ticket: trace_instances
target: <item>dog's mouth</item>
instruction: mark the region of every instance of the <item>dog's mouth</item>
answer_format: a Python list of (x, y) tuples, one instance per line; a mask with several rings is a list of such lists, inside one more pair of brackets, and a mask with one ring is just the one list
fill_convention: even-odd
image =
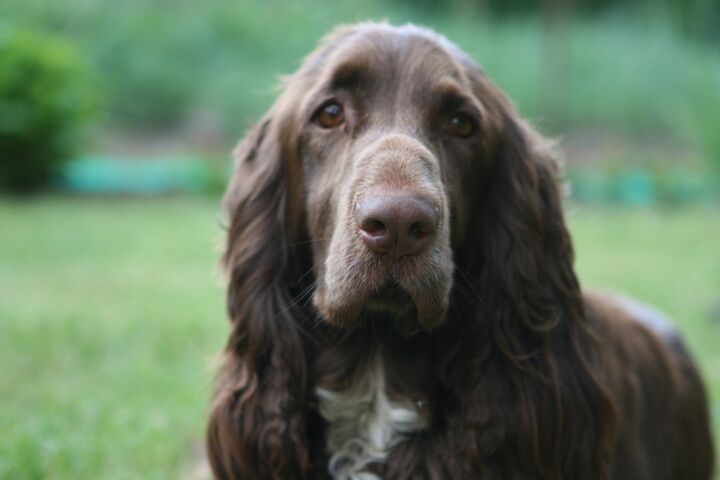
[(386, 315), (408, 319), (415, 319), (417, 316), (417, 309), (415, 303), (407, 291), (403, 288), (395, 281), (389, 281), (369, 297), (366, 302), (364, 308), (367, 313), (371, 315)]
[(313, 294), (313, 303), (320, 316), (331, 325), (343, 328), (354, 328), (373, 321), (429, 330), (441, 325), (445, 320), (452, 280), (453, 262), (442, 262), (440, 254), (449, 254), (441, 251), (437, 258), (419, 256), (392, 263), (382, 258), (364, 257), (350, 266), (337, 266), (342, 263), (339, 259), (329, 263), (334, 267), (323, 272), (324, 280)]

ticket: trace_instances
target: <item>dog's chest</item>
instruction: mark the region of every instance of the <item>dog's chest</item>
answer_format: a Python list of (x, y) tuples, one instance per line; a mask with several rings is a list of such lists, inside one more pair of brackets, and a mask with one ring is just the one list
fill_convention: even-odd
[(407, 434), (427, 428), (428, 420), (421, 412), (423, 405), (406, 398), (392, 400), (387, 396), (384, 369), (380, 360), (376, 359), (357, 377), (353, 383), (343, 390), (330, 390), (318, 387), (316, 391), (319, 403), (320, 414), (329, 424), (327, 432), (327, 445), (330, 455), (328, 470), (334, 480), (379, 480), (378, 476), (368, 471), (369, 464), (384, 461), (392, 448), (403, 440)]

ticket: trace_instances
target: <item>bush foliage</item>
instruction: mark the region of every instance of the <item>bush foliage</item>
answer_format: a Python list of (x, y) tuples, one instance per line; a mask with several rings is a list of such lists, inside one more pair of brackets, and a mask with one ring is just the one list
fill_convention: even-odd
[(95, 97), (91, 90), (90, 75), (73, 49), (67, 44), (57, 39), (25, 31), (0, 30), (0, 187), (17, 191), (37, 189), (50, 182), (64, 161), (72, 154), (82, 127), (92, 114)]
[[(152, 0), (68, 0), (60, 3), (43, 0), (1, 0), (0, 17), (21, 28), (41, 28), (72, 41), (100, 78), (106, 98), (106, 116), (110, 129), (141, 131), (211, 131), (236, 139), (265, 110), (277, 93), (273, 86), (277, 75), (293, 72), (303, 56), (313, 48), (320, 36), (339, 23), (385, 18), (394, 23), (414, 22), (440, 30), (478, 60), (494, 81), (517, 103), (522, 113), (551, 136), (584, 129), (617, 132), (631, 138), (667, 139), (700, 154), (720, 168), (720, 136), (716, 135), (720, 96), (720, 58), (711, 36), (701, 33), (720, 25), (718, 0), (554, 0), (545, 2), (488, 0), (281, 0), (265, 1), (207, 0), (203, 2)], [(682, 27), (688, 22), (698, 30)]]

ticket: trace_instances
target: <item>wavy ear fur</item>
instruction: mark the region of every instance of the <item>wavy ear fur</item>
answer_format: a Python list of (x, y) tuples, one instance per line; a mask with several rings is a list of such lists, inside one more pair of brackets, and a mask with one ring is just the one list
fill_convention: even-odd
[(277, 117), (279, 108), (275, 108), (248, 134), (235, 151), (236, 170), (223, 200), (229, 217), (226, 251), (223, 260), (228, 275), (227, 308), (233, 329), (224, 353), (225, 363), (220, 375), (208, 430), (208, 454), (216, 478), (240, 478), (289, 479), (302, 477), (308, 466), (304, 408), (307, 375), (305, 353), (300, 331), (303, 314), (293, 303), (289, 287), (296, 272), (289, 240), (288, 197), (291, 187), (288, 182), (289, 157), (294, 153), (288, 148), (290, 134), (289, 119)]
[[(505, 466), (500, 471), (516, 470), (529, 478), (609, 479), (608, 462), (610, 447), (616, 431), (616, 410), (607, 390), (597, 359), (601, 354), (585, 314), (580, 288), (573, 267), (573, 249), (563, 216), (557, 163), (546, 141), (521, 120), (510, 103), (479, 71), (471, 75), (478, 97), (488, 110), (487, 136), (489, 140), (483, 161), (486, 166), (484, 185), (473, 202), (476, 213), (469, 228), (468, 242), (459, 248), (457, 264), (463, 267), (462, 278), (456, 278), (457, 291), (470, 280), (473, 288), (452, 303), (463, 306), (463, 310), (452, 315), (463, 319), (462, 332), (450, 333), (450, 338), (479, 338), (483, 345), (463, 340), (454, 348), (446, 348), (453, 356), (445, 362), (455, 388), (463, 391), (479, 405), (466, 414), (464, 430), (474, 423), (480, 433), (476, 447)], [(468, 326), (468, 305), (475, 304), (474, 314)], [(451, 368), (460, 362), (473, 368)], [(505, 445), (504, 451), (493, 451), (497, 445)], [(470, 336), (467, 329), (475, 330), (476, 335)]]

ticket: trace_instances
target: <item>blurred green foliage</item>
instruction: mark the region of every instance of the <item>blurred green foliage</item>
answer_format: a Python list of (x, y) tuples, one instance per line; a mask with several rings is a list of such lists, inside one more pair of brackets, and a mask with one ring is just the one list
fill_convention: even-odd
[(662, 17), (678, 30), (702, 40), (720, 40), (720, 3), (715, 0), (546, 0), (542, 1), (530, 0), (393, 0), (408, 5), (419, 5), (428, 10), (435, 12), (446, 12), (450, 10), (472, 10), (502, 16), (533, 15), (549, 15), (563, 11), (582, 16), (587, 16), (608, 13), (639, 18), (653, 18)]
[(16, 190), (29, 190), (44, 186), (57, 174), (62, 164), (76, 150), (80, 129), (91, 117), (96, 97), (93, 93), (89, 75), (83, 63), (71, 46), (57, 39), (29, 32), (0, 28), (0, 153), (0, 187)]
[[(493, 79), (517, 103), (522, 113), (551, 135), (590, 129), (610, 130), (634, 138), (664, 138), (698, 152), (720, 168), (720, 137), (717, 133), (720, 107), (720, 41), (712, 32), (720, 32), (719, 3), (715, 0), (593, 0), (589, 1), (549, 0), (543, 2), (487, 0), (352, 0), (329, 2), (318, 0), (209, 0), (199, 3), (189, 0), (68, 0), (62, 3), (45, 0), (2, 0), (0, 16), (15, 26), (45, 29), (74, 43), (101, 78), (107, 107), (106, 116), (108, 128), (135, 131), (159, 130), (182, 131), (187, 126), (205, 122), (229, 138), (238, 138), (276, 97), (275, 78), (293, 71), (322, 35), (337, 24), (372, 19), (386, 19), (394, 23), (416, 22), (439, 30), (475, 57)], [(671, 165), (683, 160), (669, 159)]]

